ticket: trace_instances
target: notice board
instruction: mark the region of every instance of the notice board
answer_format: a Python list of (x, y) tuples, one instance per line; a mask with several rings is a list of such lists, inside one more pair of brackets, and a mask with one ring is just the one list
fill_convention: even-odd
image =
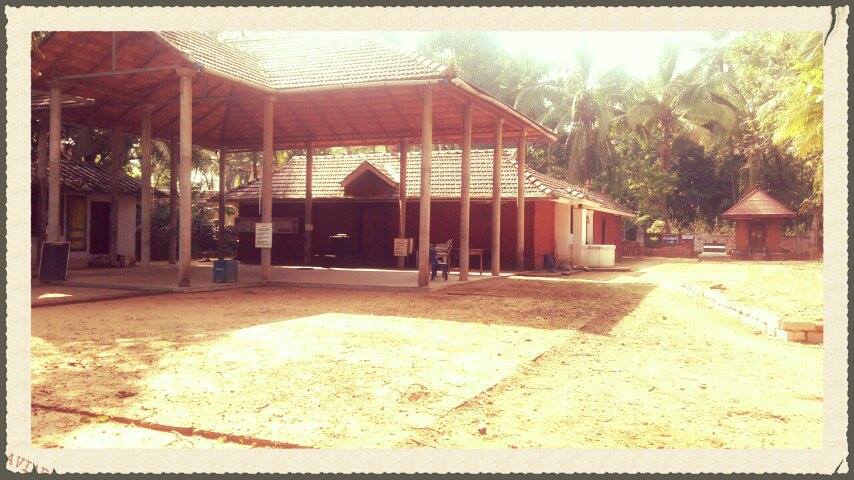
[(42, 245), (39, 266), (39, 272), (38, 279), (42, 281), (46, 281), (67, 280), (67, 276), (70, 246), (69, 242), (44, 242)]
[(273, 223), (255, 223), (255, 248), (272, 248), (273, 228)]

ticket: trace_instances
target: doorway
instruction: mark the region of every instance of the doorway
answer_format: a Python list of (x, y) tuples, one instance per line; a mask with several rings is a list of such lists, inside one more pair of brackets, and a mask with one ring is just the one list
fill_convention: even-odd
[(751, 252), (756, 252), (764, 250), (765, 246), (766, 229), (764, 223), (760, 222), (751, 222), (749, 225), (749, 248)]
[(90, 204), (90, 217), (91, 221), (90, 230), (90, 254), (109, 254), (110, 230), (110, 202), (92, 201)]

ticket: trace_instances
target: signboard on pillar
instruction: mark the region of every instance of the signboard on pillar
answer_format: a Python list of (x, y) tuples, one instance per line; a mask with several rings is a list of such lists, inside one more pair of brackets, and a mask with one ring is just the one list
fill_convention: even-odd
[(413, 238), (395, 238), (393, 248), (394, 252), (394, 256), (399, 257), (405, 257), (412, 253), (413, 247)]
[(255, 223), (255, 248), (272, 248), (273, 228), (273, 223)]

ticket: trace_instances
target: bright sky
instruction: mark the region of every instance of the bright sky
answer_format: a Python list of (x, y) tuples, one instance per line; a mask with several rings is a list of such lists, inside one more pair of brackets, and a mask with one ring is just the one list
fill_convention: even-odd
[[(598, 74), (621, 65), (630, 74), (640, 79), (644, 79), (657, 72), (658, 60), (665, 44), (669, 41), (680, 46), (680, 59), (677, 71), (692, 65), (699, 58), (694, 47), (710, 41), (710, 32), (515, 32), (490, 32), (504, 49), (512, 54), (526, 52), (533, 57), (538, 57), (546, 62), (566, 68), (574, 64), (575, 52), (580, 48), (588, 49), (594, 59), (594, 79)], [(402, 48), (415, 51), (419, 38), (430, 32), (378, 32), (377, 34), (399, 44)]]

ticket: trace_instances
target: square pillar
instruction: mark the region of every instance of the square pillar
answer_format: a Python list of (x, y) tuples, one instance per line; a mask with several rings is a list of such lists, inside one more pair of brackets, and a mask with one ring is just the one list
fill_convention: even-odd
[(141, 187), (140, 200), (141, 208), (140, 261), (141, 267), (147, 267), (150, 265), (151, 237), (151, 227), (153, 199), (153, 194), (151, 182), (151, 119), (152, 105), (146, 103), (143, 110), (140, 141), (141, 151)]
[(472, 122), (472, 108), (471, 104), (465, 104), (463, 114), (463, 130), (460, 180), (461, 182), (460, 213), (460, 238), (459, 281), (467, 281), (469, 276), (470, 212), (470, 166)]
[(46, 237), (48, 242), (57, 242), (60, 237), (60, 167), (61, 145), (61, 90), (57, 85), (50, 86), (49, 153), (48, 190), (47, 224)]
[[(406, 202), (407, 198), (406, 194), (407, 184), (406, 173), (409, 146), (408, 139), (403, 138), (400, 143), (399, 164), (400, 169), (398, 199), (399, 213), (398, 238), (406, 238)], [(404, 269), (406, 258), (404, 255), (397, 257), (397, 269)]]
[(526, 131), (523, 129), (517, 141), (517, 188), (516, 243), (516, 267), (517, 271), (523, 271), (525, 268), (524, 258), (525, 242), (525, 181), (526, 159), (527, 148), (526, 139)]
[[(264, 101), (263, 110), (262, 133), (263, 165), (261, 183), (261, 218), (262, 223), (272, 223), (272, 185), (273, 163), (273, 122), (275, 97), (272, 95), (267, 95)], [(261, 264), (262, 278), (265, 280), (271, 280), (272, 276), (271, 248), (263, 248), (261, 251)]]
[(125, 162), (125, 153), (124, 132), (119, 126), (111, 130), (110, 177), (110, 194), (111, 198), (110, 205), (109, 255), (112, 262), (116, 261), (118, 253), (118, 216), (120, 196), (119, 176)]
[(180, 190), (178, 227), (179, 225), (178, 246), (179, 287), (188, 287), (191, 283), (191, 270), (192, 252), (191, 233), (192, 213), (191, 204), (192, 196), (191, 173), (192, 151), (192, 82), (195, 71), (188, 69), (178, 69), (180, 89), (180, 145), (179, 186)]
[(433, 127), (433, 99), (431, 86), (427, 85), (423, 93), (422, 116), (422, 126), (421, 173), (419, 223), (418, 268), (418, 286), (429, 286), (430, 266), (429, 251), (430, 243), (431, 182), (432, 131)]
[(306, 147), (306, 162), (305, 193), (305, 227), (304, 250), (304, 264), (309, 266), (312, 262), (313, 251), (312, 246), (313, 221), (312, 216), (312, 193), (313, 171), (313, 166), (314, 146), (310, 142)]
[(503, 119), (497, 118), (495, 125), (493, 150), (492, 201), (491, 273), (492, 277), (500, 275), (500, 250), (501, 218), (501, 174), (503, 127)]

